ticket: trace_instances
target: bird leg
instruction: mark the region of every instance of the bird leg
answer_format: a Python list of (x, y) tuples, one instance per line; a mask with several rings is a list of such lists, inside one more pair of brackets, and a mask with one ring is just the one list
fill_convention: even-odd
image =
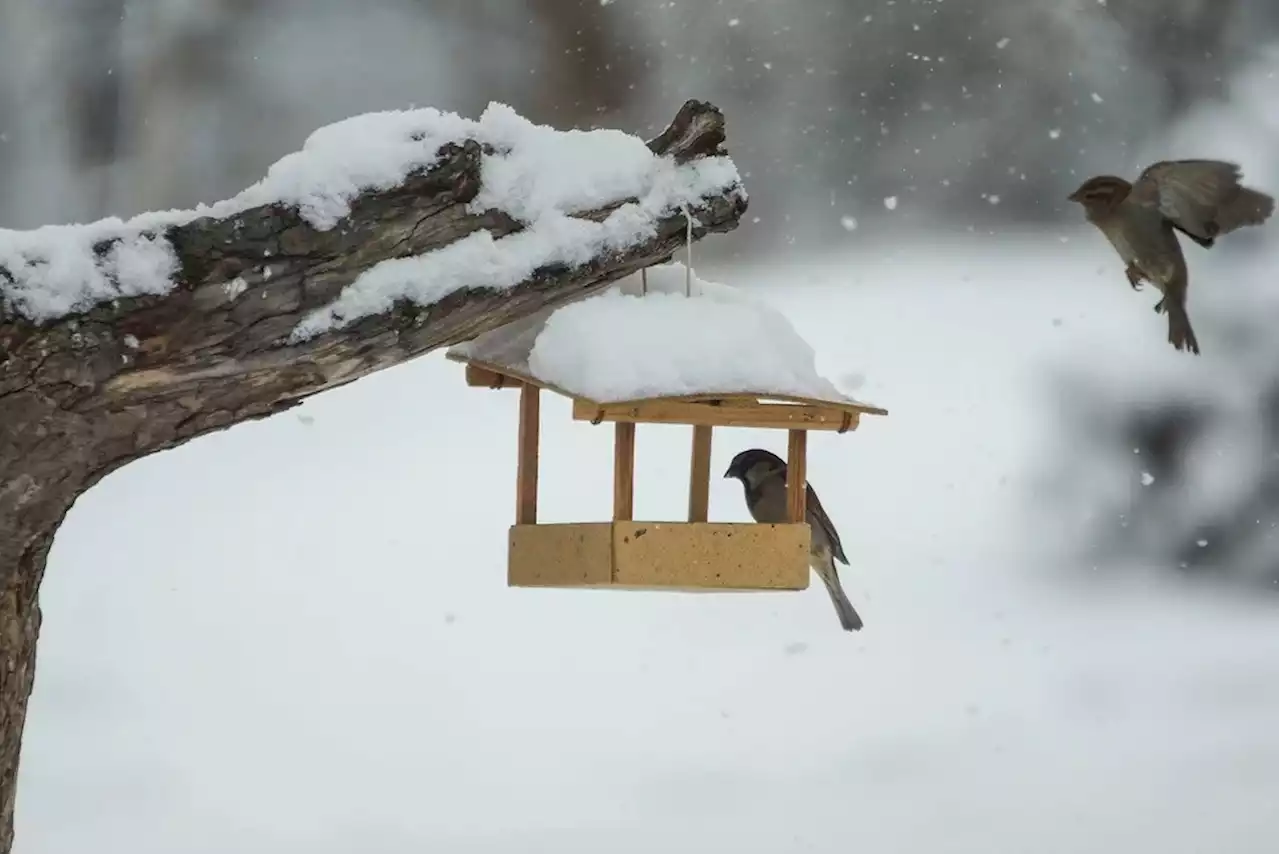
[(1126, 267), (1125, 274), (1131, 286), (1134, 290), (1140, 290), (1145, 277), (1143, 273), (1133, 263), (1129, 263)]

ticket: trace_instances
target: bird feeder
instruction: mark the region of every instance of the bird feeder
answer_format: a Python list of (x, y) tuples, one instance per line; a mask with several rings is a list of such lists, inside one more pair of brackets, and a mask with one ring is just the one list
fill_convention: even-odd
[[(707, 591), (802, 590), (808, 588), (810, 531), (805, 521), (807, 433), (813, 430), (846, 433), (856, 429), (863, 414), (887, 415), (886, 410), (843, 397), (833, 387), (822, 397), (746, 389), (602, 400), (534, 373), (530, 366), (535, 345), (553, 312), (544, 312), (450, 349), (446, 358), (464, 364), (468, 387), (514, 390), (519, 394), (515, 523), (509, 530), (508, 585), (513, 587)], [(561, 395), (572, 402), (572, 420), (614, 425), (612, 520), (545, 524), (538, 519), (540, 409), (543, 392)], [(713, 431), (717, 426), (787, 430), (788, 522), (781, 524), (711, 522), (708, 517)], [(635, 520), (633, 510), (637, 424), (688, 425), (691, 429), (689, 490), (686, 522)], [(589, 307), (592, 297), (558, 311)], [(614, 288), (625, 294), (626, 284)]]

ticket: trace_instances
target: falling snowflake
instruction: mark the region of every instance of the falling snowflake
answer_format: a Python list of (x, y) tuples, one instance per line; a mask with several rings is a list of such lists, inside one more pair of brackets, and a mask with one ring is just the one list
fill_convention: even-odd
[(1141, 474), (1141, 484), (1145, 487), (1150, 485), (1155, 482), (1155, 477), (1148, 472), (1144, 471)]
[(1096, 103), (1103, 103), (1103, 99), (1098, 93), (1094, 92), (1090, 95), (1092, 100)]
[(857, 218), (846, 215), (840, 218), (840, 223), (844, 230), (851, 232), (856, 230), (858, 225)]
[(1055, 140), (1060, 138), (1062, 132), (1060, 128), (1053, 128), (1049, 130), (1048, 134), (1050, 138)]
[(997, 49), (1003, 49), (1010, 43), (1011, 39), (1008, 37), (1004, 37), (999, 40), (996, 44)]
[(839, 379), (840, 384), (846, 389), (850, 391), (855, 391), (861, 388), (866, 382), (866, 375), (860, 372), (854, 371), (843, 374)]
[(883, 201), (885, 208), (891, 211), (896, 210), (898, 203), (898, 198), (895, 196), (888, 196)]

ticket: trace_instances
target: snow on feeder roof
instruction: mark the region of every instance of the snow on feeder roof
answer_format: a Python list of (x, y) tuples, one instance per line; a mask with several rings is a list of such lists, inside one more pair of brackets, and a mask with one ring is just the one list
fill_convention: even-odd
[[(470, 373), (474, 385), (501, 386), (503, 376), (513, 383), (529, 382), (575, 399), (584, 411), (597, 404), (614, 411), (620, 405), (659, 400), (706, 402), (722, 399), (769, 399), (825, 409), (840, 424), (861, 414), (887, 414), (885, 410), (845, 395), (817, 371), (814, 351), (779, 311), (735, 288), (691, 276), (686, 296), (686, 267), (679, 262), (649, 268), (645, 277), (634, 275), (593, 296), (524, 318), (451, 348), (446, 356), (479, 369)], [(718, 419), (715, 424), (735, 425)]]

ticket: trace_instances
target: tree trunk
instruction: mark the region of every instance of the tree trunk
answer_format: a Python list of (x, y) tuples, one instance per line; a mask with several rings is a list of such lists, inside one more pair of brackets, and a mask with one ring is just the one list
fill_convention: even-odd
[[(40, 617), (38, 589), (54, 534), (75, 499), (105, 475), (130, 461), (249, 419), (266, 417), (292, 407), (308, 396), (471, 337), (546, 307), (583, 297), (628, 274), (669, 258), (685, 242), (686, 220), (681, 213), (663, 219), (654, 238), (576, 268), (546, 267), (510, 290), (473, 289), (457, 292), (428, 307), (398, 303), (392, 310), (297, 343), (289, 335), (308, 312), (331, 301), (361, 273), (381, 261), (426, 253), (486, 228), (499, 238), (523, 227), (503, 211), (467, 212), (480, 187), (482, 147), (472, 139), (445, 147), (436, 166), (410, 175), (397, 188), (361, 194), (340, 226), (319, 232), (288, 207), (266, 205), (226, 219), (201, 218), (165, 233), (180, 261), (179, 286), (167, 295), (121, 299), (42, 326), (0, 314), (0, 637), (4, 660), (0, 673), (0, 854), (10, 852), (21, 734), (32, 684)], [(690, 100), (650, 149), (681, 161), (723, 153), (723, 117), (713, 105)], [(734, 229), (747, 204), (742, 194), (726, 191), (694, 208), (694, 238)], [(605, 208), (576, 215), (599, 219), (628, 200), (620, 199)], [(0, 265), (0, 279), (15, 277)], [(228, 288), (238, 277), (245, 287)]]

